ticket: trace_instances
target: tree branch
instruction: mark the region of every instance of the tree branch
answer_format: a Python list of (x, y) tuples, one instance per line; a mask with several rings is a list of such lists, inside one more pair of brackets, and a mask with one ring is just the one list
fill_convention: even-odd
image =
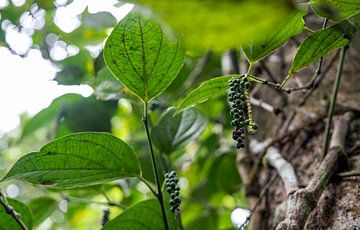
[(348, 129), (348, 125), (350, 122), (352, 117), (352, 113), (346, 113), (345, 115), (335, 120), (334, 121), (334, 131), (333, 133), (329, 152), (314, 175), (305, 189), (299, 189), (288, 197), (288, 209), (286, 215), (286, 219), (279, 224), (276, 229), (281, 230), (293, 229), (294, 230), (303, 229), (308, 217), (312, 210), (316, 207), (318, 200), (325, 189), (330, 179), (336, 170), (338, 165), (339, 159), (344, 152), (345, 139)]
[(288, 196), (298, 189), (299, 185), (298, 180), (293, 167), (289, 162), (284, 159), (277, 148), (273, 147), (269, 147), (265, 156), (265, 157), (270, 165), (274, 167), (277, 171), (283, 182), (285, 187), (286, 193)]

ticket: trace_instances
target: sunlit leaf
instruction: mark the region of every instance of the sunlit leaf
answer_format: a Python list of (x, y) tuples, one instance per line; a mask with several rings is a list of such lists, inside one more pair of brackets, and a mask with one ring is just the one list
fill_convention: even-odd
[[(33, 224), (33, 220), (31, 211), (30, 210), (26, 205), (19, 201), (12, 199), (8, 198), (7, 200), (9, 205), (16, 211), (16, 213), (20, 214), (22, 222), (29, 228), (27, 229), (32, 229)], [(23, 230), (15, 219), (9, 214), (7, 212), (1, 204), (0, 207), (0, 230)]]
[(320, 30), (312, 34), (304, 40), (298, 49), (295, 56), (290, 69), (289, 74), (295, 73), (306, 66), (317, 60), (331, 51), (336, 48), (348, 45), (349, 44), (349, 40), (345, 38), (345, 32), (338, 26), (333, 26), (328, 28)]
[(47, 186), (64, 188), (79, 187), (102, 183), (113, 180), (126, 177), (137, 177), (140, 173), (139, 163), (135, 155), (128, 145), (121, 140), (107, 133), (79, 133), (66, 136), (53, 141), (41, 148), (39, 152), (30, 153), (19, 159), (2, 180), (3, 181), (11, 179), (21, 179), (35, 184), (39, 184)]
[(160, 151), (164, 153), (169, 154), (175, 151), (189, 143), (189, 142), (198, 138), (204, 129), (206, 125), (206, 119), (200, 112), (195, 109), (186, 110), (174, 116), (176, 108), (169, 108), (163, 115), (157, 124), (153, 127), (151, 135), (155, 145), (159, 148)]
[(356, 0), (311, 0), (310, 5), (317, 15), (328, 18), (334, 21), (341, 21), (350, 17), (360, 12), (360, 1)]
[[(150, 230), (148, 229), (164, 230), (165, 229), (161, 212), (160, 206), (158, 200), (152, 199), (151, 200), (147, 200), (139, 203), (132, 207), (126, 210), (121, 214), (103, 227), (103, 230)], [(173, 215), (170, 211), (167, 211), (167, 214), (171, 230), (177, 229), (175, 226), (175, 219)]]
[(228, 81), (233, 78), (238, 76), (236, 75), (228, 75), (226, 76), (218, 77), (207, 81), (202, 83), (201, 85), (189, 93), (182, 102), (181, 102), (176, 111), (176, 113), (178, 113), (190, 107), (195, 105), (195, 104), (204, 102), (211, 98), (213, 98), (221, 95), (225, 93), (228, 88)]
[(289, 38), (299, 33), (303, 30), (304, 26), (303, 16), (305, 15), (305, 12), (300, 11), (296, 11), (289, 17), (288, 21), (268, 36), (262, 41), (249, 45), (243, 46), (243, 49), (250, 63), (254, 63), (262, 59), (270, 54), (281, 46), (286, 42), (287, 42)]
[(105, 44), (104, 57), (106, 63), (113, 75), (118, 78), (121, 82), (141, 99), (146, 102), (157, 96), (168, 87), (174, 79), (181, 68), (184, 60), (184, 54), (179, 43), (179, 40), (167, 34), (157, 22), (138, 13), (130, 13), (115, 27)]
[(58, 202), (52, 198), (48, 197), (40, 197), (30, 201), (29, 205), (28, 205), (32, 212), (34, 217), (34, 226), (36, 226), (40, 224), (46, 219), (56, 210), (58, 206)]
[(216, 0), (174, 0), (170, 1), (166, 0), (137, 0), (137, 2), (150, 7), (167, 23), (178, 32), (184, 36), (187, 49), (194, 50), (205, 50), (212, 49), (220, 51), (226, 49), (238, 47), (245, 43), (257, 41), (262, 39), (264, 35), (274, 31), (282, 21), (286, 20), (288, 14), (293, 8), (292, 2), (287, 0), (270, 1), (266, 0), (245, 0), (241, 1), (225, 0), (220, 1)]

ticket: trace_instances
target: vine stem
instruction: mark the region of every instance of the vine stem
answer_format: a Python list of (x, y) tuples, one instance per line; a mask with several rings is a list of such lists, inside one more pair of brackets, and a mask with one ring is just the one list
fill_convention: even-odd
[(328, 112), (328, 118), (325, 129), (325, 135), (323, 144), (322, 153), (323, 159), (326, 155), (327, 151), (329, 147), (330, 137), (330, 132), (334, 110), (337, 98), (337, 95), (341, 80), (343, 69), (344, 62), (346, 51), (348, 47), (346, 46), (341, 48), (340, 57), (337, 70), (336, 77), (332, 92), (330, 104)]
[(27, 226), (25, 224), (22, 220), (20, 216), (8, 203), (6, 198), (4, 194), (0, 191), (0, 203), (8, 214), (17, 222), (22, 230), (28, 230)]
[(151, 139), (149, 129), (148, 118), (149, 120), (148, 113), (148, 104), (146, 101), (144, 104), (144, 115), (142, 120), (146, 131), (147, 140), (151, 157), (152, 165), (152, 167), (157, 188), (156, 196), (160, 204), (163, 219), (164, 225), (166, 230), (169, 230), (169, 226), (167, 218), (165, 205), (163, 197), (164, 197), (161, 188), (161, 186), (157, 169), (157, 167), (155, 159), (155, 155), (154, 153)]

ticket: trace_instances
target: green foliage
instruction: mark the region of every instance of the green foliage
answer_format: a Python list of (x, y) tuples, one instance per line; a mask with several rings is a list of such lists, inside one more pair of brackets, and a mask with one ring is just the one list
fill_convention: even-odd
[(244, 52), (250, 63), (254, 63), (264, 58), (273, 52), (281, 46), (286, 42), (287, 42), (289, 38), (303, 31), (304, 25), (303, 17), (305, 14), (305, 12), (299, 11), (295, 11), (283, 25), (279, 27), (279, 29), (270, 34), (264, 40), (257, 42), (253, 44), (243, 46)]
[[(28, 229), (32, 229), (33, 223), (33, 219), (32, 214), (30, 210), (26, 205), (19, 201), (12, 199), (8, 198), (7, 200), (9, 205), (19, 214), (21, 215), (21, 219), (23, 222), (28, 228)], [(0, 205), (0, 230), (23, 230), (13, 217), (9, 214), (6, 211), (2, 205)]]
[[(157, 200), (152, 199), (141, 202), (130, 208), (125, 211), (117, 217), (104, 226), (103, 230), (126, 230), (130, 229), (135, 230), (148, 230), (150, 229), (165, 230), (162, 217), (160, 210), (160, 206)], [(170, 223), (170, 230), (176, 229), (175, 224), (175, 219), (170, 211), (168, 211), (167, 214)]]
[(178, 39), (170, 36), (161, 27), (157, 22), (138, 13), (130, 13), (126, 18), (119, 22), (112, 32), (105, 44), (104, 57), (106, 63), (110, 70), (121, 82), (141, 99), (146, 103), (164, 91), (175, 78), (182, 66), (184, 59), (184, 53)]
[(189, 109), (175, 115), (175, 108), (169, 108), (163, 115), (160, 119), (158, 123), (153, 127), (151, 135), (153, 141), (156, 146), (162, 153), (169, 154), (183, 147), (191, 141), (197, 139), (202, 132), (205, 128), (207, 123), (205, 118), (202, 113), (195, 109)]
[(292, 63), (289, 73), (290, 74), (297, 72), (308, 65), (317, 60), (321, 57), (325, 55), (334, 49), (337, 48), (348, 45), (350, 41), (345, 37), (346, 33), (338, 26), (336, 25), (329, 28), (323, 29), (316, 32), (312, 34), (306, 39), (302, 43), (298, 49)]
[(323, 17), (328, 18), (336, 22), (338, 22), (348, 18), (360, 12), (360, 1), (356, 0), (310, 0), (310, 4), (312, 8), (316, 14)]
[(116, 25), (116, 18), (109, 13), (107, 12), (97, 12), (99, 13), (85, 15), (84, 19), (83, 20), (84, 25), (90, 28), (97, 29), (108, 28), (112, 27)]
[(58, 207), (58, 202), (52, 198), (48, 197), (40, 197), (30, 201), (28, 205), (31, 210), (33, 214), (34, 224), (34, 226), (38, 226), (40, 224), (50, 216)]
[(81, 95), (75, 94), (66, 94), (62, 96), (61, 96), (56, 99), (46, 108), (42, 110), (33, 117), (24, 127), (22, 131), (22, 138), (23, 138), (34, 133), (34, 132), (42, 127), (46, 126), (52, 121), (54, 121), (63, 108), (67, 106), (66, 105), (80, 101), (81, 101), (82, 97)]
[(126, 95), (124, 91), (124, 88), (120, 83), (111, 73), (107, 67), (105, 66), (97, 72), (97, 74), (94, 80), (90, 83), (94, 89), (94, 93), (96, 97), (102, 100), (118, 100), (118, 99), (126, 97)]
[(143, 3), (145, 6), (149, 6), (157, 13), (173, 28), (179, 33), (184, 35), (186, 46), (189, 50), (197, 51), (211, 49), (219, 51), (239, 46), (245, 43), (255, 41), (261, 40), (263, 34), (267, 34), (273, 31), (273, 28), (287, 18), (293, 7), (291, 1), (285, 0), (274, 1), (260, 0), (246, 0), (242, 1), (224, 0), (220, 1), (212, 0), (193, 0), (179, 1), (157, 0), (138, 0), (137, 2)]
[(229, 75), (227, 76), (223, 76), (212, 79), (202, 83), (200, 86), (190, 92), (180, 104), (176, 110), (176, 114), (190, 107), (195, 105), (195, 104), (204, 102), (212, 98), (214, 98), (224, 94), (228, 87), (228, 81), (233, 78), (238, 76), (236, 75)]
[(103, 133), (79, 133), (63, 137), (48, 144), (41, 148), (39, 152), (34, 152), (24, 156), (20, 159), (16, 163), (2, 180), (17, 179), (21, 179), (35, 184), (39, 184), (52, 187), (65, 188), (70, 188), (88, 186), (126, 177), (135, 177), (140, 175), (139, 163), (135, 155), (128, 145), (119, 139), (109, 134)]

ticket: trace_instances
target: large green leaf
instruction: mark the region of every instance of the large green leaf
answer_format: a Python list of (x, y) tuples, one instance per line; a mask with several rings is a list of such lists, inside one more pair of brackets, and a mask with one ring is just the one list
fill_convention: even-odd
[(195, 105), (195, 104), (204, 102), (211, 98), (213, 98), (221, 95), (225, 93), (228, 88), (228, 81), (233, 78), (239, 76), (237, 75), (228, 75), (226, 76), (218, 77), (204, 82), (198, 87), (189, 93), (182, 102), (181, 102), (176, 111), (176, 113), (178, 113), (190, 107)]
[(48, 197), (40, 197), (33, 200), (29, 203), (29, 207), (31, 210), (33, 214), (34, 218), (34, 226), (38, 226), (40, 224), (47, 218), (57, 209), (58, 205), (57, 201), (52, 198)]
[[(19, 201), (12, 199), (8, 198), (7, 200), (9, 205), (19, 214), (21, 215), (21, 219), (26, 226), (29, 228), (27, 229), (32, 229), (33, 224), (33, 220), (31, 211), (30, 210), (26, 205)], [(20, 226), (12, 216), (8, 214), (2, 205), (0, 205), (0, 230), (23, 230)]]
[[(159, 230), (163, 230), (165, 229), (162, 217), (160, 206), (158, 201), (154, 199), (150, 199), (152, 200), (147, 200), (139, 203), (132, 207), (126, 210), (121, 214), (117, 217), (108, 223), (103, 227), (103, 230), (152, 230), (154, 229)], [(172, 213), (168, 211), (167, 212), (170, 228), (172, 230), (176, 230), (175, 223), (175, 219)]]
[(197, 51), (211, 49), (219, 51), (240, 46), (245, 43), (261, 40), (264, 34), (270, 33), (282, 22), (287, 18), (290, 11), (294, 9), (292, 1), (286, 0), (269, 1), (267, 0), (244, 0), (240, 1), (228, 0), (171, 0), (134, 0), (134, 2), (139, 2), (146, 6), (149, 6), (175, 30), (184, 35), (185, 43), (188, 49)]
[(164, 31), (157, 22), (138, 13), (130, 13), (116, 26), (107, 40), (105, 45), (104, 56), (105, 61), (111, 72), (127, 87), (140, 98), (146, 102), (159, 95), (164, 90), (165, 90), (174, 79), (182, 67), (185, 55), (176, 37), (172, 37)]
[(139, 163), (135, 155), (128, 145), (121, 140), (107, 133), (97, 133), (85, 132), (70, 135), (60, 138), (42, 147), (39, 152), (33, 152), (19, 159), (2, 180), (3, 181), (11, 179), (21, 179), (32, 183), (55, 187), (66, 188), (88, 186), (126, 177), (134, 177), (140, 175)]
[(360, 1), (358, 0), (311, 0), (310, 5), (317, 15), (319, 15), (323, 17), (329, 18), (334, 21), (341, 21), (350, 17), (360, 12)]
[(206, 119), (200, 112), (193, 108), (182, 112), (174, 116), (176, 108), (169, 108), (163, 115), (157, 124), (153, 127), (151, 135), (155, 145), (159, 148), (160, 151), (164, 153), (169, 154), (175, 151), (189, 143), (189, 142), (198, 138), (204, 129), (206, 125)]
[(270, 54), (277, 49), (282, 45), (291, 37), (303, 31), (304, 25), (303, 17), (306, 13), (301, 11), (296, 11), (289, 17), (288, 21), (281, 26), (262, 41), (249, 45), (243, 46), (243, 49), (250, 63), (254, 63), (262, 59)]
[(348, 45), (349, 44), (349, 40), (345, 38), (345, 32), (338, 26), (333, 26), (328, 28), (320, 30), (312, 34), (304, 40), (298, 49), (295, 56), (290, 69), (289, 74), (295, 73), (296, 72), (322, 57), (334, 49), (337, 48)]
[(81, 95), (77, 94), (66, 94), (57, 98), (46, 108), (42, 110), (33, 117), (24, 127), (22, 133), (22, 138), (32, 134), (37, 130), (40, 128), (45, 126), (51, 122), (55, 120), (58, 115), (63, 108), (70, 104), (81, 101), (83, 98)]

